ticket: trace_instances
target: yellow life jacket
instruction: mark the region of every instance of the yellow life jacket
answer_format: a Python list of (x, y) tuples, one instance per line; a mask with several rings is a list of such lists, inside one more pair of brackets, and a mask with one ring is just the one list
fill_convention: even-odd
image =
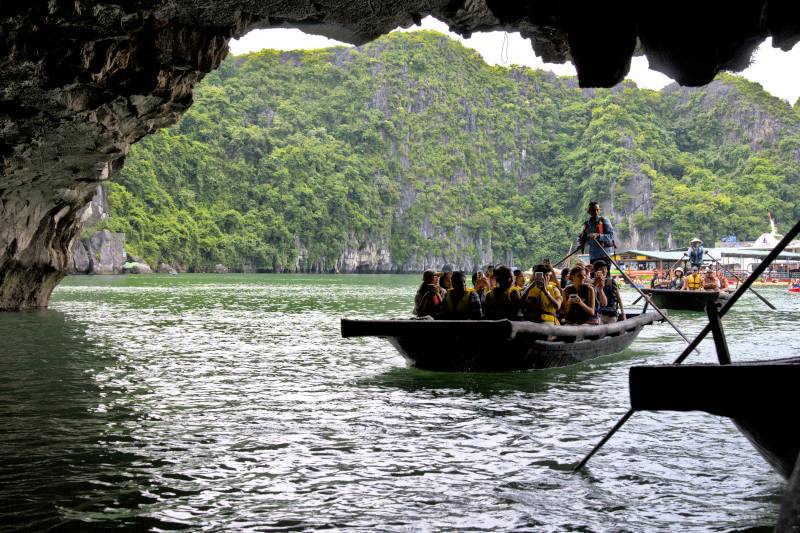
[(687, 286), (689, 290), (700, 290), (702, 287), (702, 277), (698, 274), (689, 274), (687, 277)]
[[(528, 293), (525, 306), (528, 311), (529, 318), (539, 319), (543, 322), (554, 324), (559, 324), (557, 317), (558, 310), (551, 300), (544, 295), (542, 289), (538, 287), (534, 287)], [(554, 298), (559, 293), (558, 289), (548, 282), (546, 289)]]
[(448, 290), (445, 300), (446, 306), (448, 313), (466, 316), (469, 316), (470, 310), (470, 299), (473, 289), (468, 287), (460, 298), (456, 300), (453, 296), (453, 289)]
[[(494, 289), (487, 294), (485, 303), (487, 314), (490, 318), (508, 318), (516, 316), (517, 310), (516, 305), (518, 301), (519, 292), (512, 286), (502, 291)], [(516, 302), (512, 301), (512, 292), (517, 294)]]

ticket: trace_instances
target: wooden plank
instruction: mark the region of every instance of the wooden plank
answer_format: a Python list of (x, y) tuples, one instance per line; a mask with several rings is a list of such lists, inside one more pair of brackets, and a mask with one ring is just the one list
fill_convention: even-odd
[(796, 419), (797, 399), (797, 385), (800, 381), (800, 358), (768, 362), (723, 365), (692, 365), (638, 366), (630, 369), (629, 378), (631, 406), (632, 410), (665, 410), (686, 411), (697, 410), (728, 417), (763, 415), (780, 411), (784, 413), (791, 419)]

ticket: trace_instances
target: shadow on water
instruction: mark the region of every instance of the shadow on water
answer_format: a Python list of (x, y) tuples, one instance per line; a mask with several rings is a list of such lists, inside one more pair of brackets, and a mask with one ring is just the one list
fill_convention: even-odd
[(562, 367), (521, 372), (499, 372), (493, 373), (463, 372), (441, 372), (422, 370), (410, 367), (397, 367), (377, 375), (357, 381), (355, 385), (367, 387), (397, 388), (409, 392), (442, 389), (453, 389), (485, 396), (492, 396), (518, 392), (534, 394), (544, 393), (554, 385), (580, 385), (595, 380), (597, 375), (610, 371), (622, 361), (638, 362), (644, 360), (648, 353), (637, 350), (629, 349), (618, 353), (600, 357), (578, 364)]
[(89, 340), (84, 325), (69, 320), (59, 311), (38, 311), (0, 314), (0, 339), (6, 340), (0, 348), (0, 427), (0, 502), (0, 522), (6, 527), (22, 527), (35, 530), (54, 529), (106, 529), (110, 523), (142, 529), (174, 529), (186, 526), (179, 522), (165, 521), (151, 516), (148, 506), (156, 502), (163, 489), (153, 482), (146, 468), (154, 464), (151, 459), (134, 451), (136, 440), (129, 429), (144, 417), (127, 407), (130, 383), (118, 386), (104, 384), (96, 376), (120, 365), (111, 346)]

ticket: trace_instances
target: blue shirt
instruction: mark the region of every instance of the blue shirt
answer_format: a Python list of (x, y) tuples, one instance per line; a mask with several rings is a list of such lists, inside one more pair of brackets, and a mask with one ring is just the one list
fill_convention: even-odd
[[(578, 240), (578, 246), (582, 251), (587, 243), (589, 246), (589, 258), (592, 263), (599, 259), (606, 259), (606, 255), (600, 246), (601, 244), (605, 249), (613, 247), (613, 238), (614, 232), (612, 224), (606, 218), (602, 216), (596, 219), (589, 219), (584, 223), (583, 230)], [(589, 239), (588, 234), (598, 232), (597, 243), (594, 239)], [(602, 232), (597, 231), (597, 225), (602, 222)]]

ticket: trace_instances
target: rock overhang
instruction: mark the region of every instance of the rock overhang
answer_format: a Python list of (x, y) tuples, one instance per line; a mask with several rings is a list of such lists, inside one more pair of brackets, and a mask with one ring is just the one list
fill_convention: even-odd
[(481, 0), (321, 0), (314, 2), (215, 0), (200, 3), (188, 0), (121, 0), (115, 1), (51, 0), (0, 4), (0, 288), (0, 308), (43, 307), (68, 264), (68, 248), (80, 231), (83, 209), (89, 203), (98, 183), (112, 177), (121, 167), (130, 145), (142, 137), (175, 122), (192, 103), (192, 87), (225, 58), (228, 40), (256, 28), (292, 27), (354, 44), (363, 44), (400, 26), (409, 27), (429, 15), (446, 22), (453, 31), (462, 35), (494, 30), (517, 31), (530, 40), (534, 52), (548, 62), (574, 62), (581, 86), (612, 86), (627, 74), (633, 54), (646, 54), (652, 67), (689, 86), (706, 84), (721, 70), (740, 70), (748, 65), (753, 50), (768, 36), (775, 46), (788, 51), (800, 38), (800, 2), (768, 0), (745, 1), (732, 5), (724, 2), (614, 3)]

